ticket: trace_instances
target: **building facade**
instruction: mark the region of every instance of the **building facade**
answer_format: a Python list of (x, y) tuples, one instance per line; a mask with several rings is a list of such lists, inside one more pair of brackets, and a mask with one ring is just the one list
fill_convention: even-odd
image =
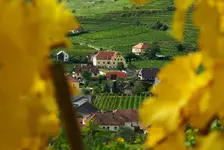
[(60, 61), (65, 62), (69, 61), (69, 57), (68, 53), (67, 53), (64, 51), (59, 51), (57, 54), (57, 60)]
[(117, 68), (118, 63), (123, 63), (124, 67), (127, 67), (126, 61), (122, 55), (118, 52), (100, 52), (96, 53), (93, 57), (92, 55), (92, 61), (94, 66), (96, 66), (100, 68), (115, 69)]
[(112, 131), (117, 131), (119, 128), (124, 127), (128, 127), (132, 129), (134, 131), (136, 131), (136, 129), (141, 129), (140, 124), (138, 117), (138, 113), (137, 110), (115, 110), (112, 112), (98, 112), (90, 115), (84, 119), (83, 120), (83, 124), (85, 124), (90, 121), (95, 121), (95, 123), (99, 125), (100, 128), (105, 129)]
[(132, 53), (136, 54), (134, 55), (139, 55), (143, 53), (144, 53), (144, 52), (148, 47), (149, 49), (149, 45), (145, 43), (140, 43), (132, 47)]
[(100, 74), (99, 69), (98, 67), (91, 64), (87, 64), (89, 65), (78, 65), (73, 68), (72, 72), (72, 76), (77, 79), (82, 79), (82, 74), (85, 70), (86, 71), (90, 72), (92, 77), (98, 77)]

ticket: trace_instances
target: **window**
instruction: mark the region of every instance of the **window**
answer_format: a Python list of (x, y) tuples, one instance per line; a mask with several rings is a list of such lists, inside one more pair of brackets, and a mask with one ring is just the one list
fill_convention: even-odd
[(109, 127), (106, 128), (109, 130)]
[(105, 129), (105, 127), (102, 128)]
[(115, 64), (115, 62), (112, 63)]
[(100, 62), (97, 63), (100, 64)]
[(110, 64), (110, 62), (106, 63), (109, 64)]
[(114, 127), (114, 130), (117, 130), (117, 127)]
[(96, 76), (98, 74), (95, 73), (94, 75)]
[(105, 64), (105, 62), (102, 63)]

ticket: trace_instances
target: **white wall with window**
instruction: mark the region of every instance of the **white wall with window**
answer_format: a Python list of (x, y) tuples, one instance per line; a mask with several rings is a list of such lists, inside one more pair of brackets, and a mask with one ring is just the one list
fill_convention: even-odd
[(100, 125), (100, 128), (109, 130), (110, 131), (117, 131), (119, 128), (119, 126), (113, 125)]

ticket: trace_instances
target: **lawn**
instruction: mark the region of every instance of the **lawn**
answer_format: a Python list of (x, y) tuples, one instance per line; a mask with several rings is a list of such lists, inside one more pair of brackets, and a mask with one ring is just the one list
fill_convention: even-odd
[(160, 60), (152, 60), (146, 61), (148, 60), (141, 60), (143, 61), (138, 61), (132, 62), (132, 66), (133, 64), (137, 69), (146, 68), (160, 68), (164, 66), (167, 62), (168, 62), (170, 61)]

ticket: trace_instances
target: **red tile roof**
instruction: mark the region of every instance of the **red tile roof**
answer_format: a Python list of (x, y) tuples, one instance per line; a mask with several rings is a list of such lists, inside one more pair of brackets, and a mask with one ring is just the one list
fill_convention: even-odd
[(138, 113), (137, 110), (116, 110), (112, 112), (103, 112), (105, 113), (99, 112), (95, 113), (88, 116), (85, 121), (86, 122), (93, 120), (99, 125), (114, 125), (123, 126), (125, 122), (137, 122), (139, 121), (138, 117)]
[(67, 76), (68, 81), (71, 82), (80, 82), (78, 80), (70, 76)]
[(132, 47), (135, 48), (140, 49), (144, 49), (149, 48), (149, 45), (145, 43), (140, 43)]
[(117, 53), (118, 56), (120, 54), (116, 52), (98, 52), (96, 55), (97, 60), (111, 60), (112, 57)]
[(91, 65), (93, 64), (89, 64), (87, 65), (78, 65), (74, 67), (72, 71), (76, 73), (82, 73), (83, 71), (87, 71), (92, 73), (95, 74), (99, 74), (99, 68), (95, 66)]
[(107, 72), (106, 75), (108, 78), (111, 78), (111, 75), (117, 75), (117, 78), (126, 78), (127, 76), (128, 75), (124, 72)]

